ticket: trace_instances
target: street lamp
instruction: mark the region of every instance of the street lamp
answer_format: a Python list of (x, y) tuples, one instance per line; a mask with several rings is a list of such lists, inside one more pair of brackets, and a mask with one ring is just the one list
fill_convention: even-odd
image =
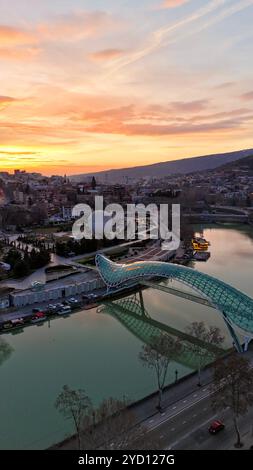
[(175, 383), (177, 383), (178, 379), (178, 371), (176, 368), (175, 373)]

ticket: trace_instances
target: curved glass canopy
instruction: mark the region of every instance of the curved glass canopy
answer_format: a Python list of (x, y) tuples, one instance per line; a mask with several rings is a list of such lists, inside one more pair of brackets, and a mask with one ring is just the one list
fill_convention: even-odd
[(118, 264), (111, 261), (99, 253), (96, 257), (96, 264), (100, 274), (105, 283), (109, 287), (115, 288), (129, 284), (137, 284), (142, 278), (149, 277), (162, 277), (174, 279), (192, 288), (204, 297), (218, 310), (222, 313), (226, 320), (247, 332), (253, 333), (253, 299), (239, 290), (216, 278), (188, 267), (170, 263), (151, 261), (141, 261), (128, 264)]

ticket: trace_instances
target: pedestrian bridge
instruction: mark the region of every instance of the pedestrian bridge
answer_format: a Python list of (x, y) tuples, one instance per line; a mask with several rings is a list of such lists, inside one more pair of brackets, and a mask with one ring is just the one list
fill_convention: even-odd
[(129, 285), (137, 284), (145, 278), (152, 278), (157, 277), (170, 279), (174, 279), (192, 288), (222, 314), (225, 321), (228, 327), (238, 350), (241, 350), (241, 346), (235, 333), (232, 326), (236, 326), (240, 328), (248, 334), (253, 332), (253, 299), (247, 295), (223, 281), (209, 275), (188, 267), (170, 263), (151, 261), (141, 261), (128, 264), (118, 264), (111, 261), (99, 253), (96, 257), (96, 264), (103, 280), (108, 288), (117, 288)]

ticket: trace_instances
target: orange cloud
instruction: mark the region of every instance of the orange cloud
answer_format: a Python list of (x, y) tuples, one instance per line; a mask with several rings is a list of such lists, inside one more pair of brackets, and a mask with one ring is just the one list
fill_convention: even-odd
[(3, 155), (15, 156), (17, 155), (21, 156), (38, 155), (39, 153), (40, 152), (23, 151), (8, 151), (0, 150), (0, 154)]
[(38, 41), (36, 34), (31, 31), (18, 28), (8, 26), (0, 25), (0, 59), (7, 60), (25, 60), (33, 58), (34, 56), (38, 54), (39, 50), (36, 45)]
[(1, 46), (8, 46), (17, 45), (30, 44), (36, 42), (35, 35), (31, 32), (16, 28), (13, 27), (0, 25), (0, 40)]
[(7, 96), (0, 96), (0, 110), (3, 110), (4, 109), (13, 102), (15, 101), (15, 99), (11, 97)]
[(32, 47), (12, 47), (0, 48), (0, 59), (4, 60), (13, 61), (24, 61), (31, 60), (39, 54), (41, 50), (40, 48), (35, 46), (30, 46)]
[(113, 49), (107, 49), (99, 51), (89, 54), (89, 56), (92, 60), (100, 62), (104, 61), (108, 61), (112, 60), (121, 56), (125, 53), (125, 51), (121, 49), (116, 49), (111, 48)]

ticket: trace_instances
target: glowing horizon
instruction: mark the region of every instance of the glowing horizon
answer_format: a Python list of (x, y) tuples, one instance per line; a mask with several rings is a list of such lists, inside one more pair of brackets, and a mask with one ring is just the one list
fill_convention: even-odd
[(116, 5), (112, 0), (95, 0), (91, 3), (83, 0), (58, 0), (54, 2), (34, 0), (32, 8), (26, 0), (3, 0), (1, 4), (0, 41), (1, 88), (0, 95), (0, 171), (12, 171), (17, 168), (47, 174), (68, 174), (89, 173), (112, 169), (144, 165), (196, 156), (228, 152), (252, 147), (253, 99), (252, 29), (253, 11), (253, 0), (148, 0), (137, 4), (132, 0), (119, 0)]

